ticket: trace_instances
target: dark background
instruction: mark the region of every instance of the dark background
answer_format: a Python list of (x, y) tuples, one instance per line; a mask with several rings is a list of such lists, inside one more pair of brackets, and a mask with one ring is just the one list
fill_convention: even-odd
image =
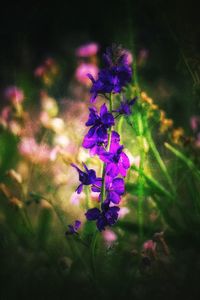
[(181, 43), (187, 43), (189, 38), (195, 47), (200, 47), (200, 38), (199, 17), (198, 8), (194, 1), (179, 1), (181, 0), (167, 1), (158, 0), (152, 1), (141, 0), (97, 1), (86, 1), (77, 2), (79, 1), (56, 1), (52, 2), (40, 1), (20, 1), (12, 2), (6, 1), (2, 6), (0, 12), (1, 64), (16, 65), (23, 56), (22, 49), (27, 48), (33, 55), (34, 60), (48, 52), (59, 51), (62, 47), (63, 42), (66, 48), (69, 43), (79, 44), (88, 39), (100, 41), (100, 43), (104, 45), (108, 44), (121, 35), (128, 36), (132, 33), (138, 37), (137, 43), (142, 43), (147, 47), (157, 43), (162, 43), (166, 47), (170, 36), (169, 27), (177, 35)]
[[(183, 59), (183, 53), (192, 71), (200, 75), (200, 32), (198, 6), (194, 1), (182, 1), (178, 0), (170, 1), (157, 0), (153, 1), (146, 0), (92, 1), (56, 1), (52, 2), (40, 1), (29, 1), (5, 2), (0, 11), (0, 38), (1, 42), (0, 53), (0, 76), (1, 80), (0, 88), (15, 82), (17, 74), (21, 70), (32, 72), (37, 65), (47, 56), (60, 56), (68, 58), (73, 54), (74, 48), (88, 41), (98, 41), (103, 49), (113, 42), (120, 43), (126, 47), (131, 48), (133, 44), (136, 52), (143, 48), (149, 49), (150, 61), (145, 70), (141, 75), (152, 89), (160, 77), (176, 86), (176, 90), (181, 88), (186, 97), (190, 97), (193, 93), (193, 99), (190, 104), (191, 110), (199, 109), (199, 84), (195, 83)], [(175, 99), (172, 111), (179, 111), (182, 102)]]

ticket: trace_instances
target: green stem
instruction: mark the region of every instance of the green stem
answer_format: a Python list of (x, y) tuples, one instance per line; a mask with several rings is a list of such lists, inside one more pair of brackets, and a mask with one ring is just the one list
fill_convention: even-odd
[(103, 166), (102, 179), (101, 195), (101, 203), (103, 203), (105, 196), (105, 179), (106, 169), (106, 165), (104, 162)]
[(173, 183), (171, 178), (167, 170), (166, 166), (163, 161), (160, 155), (152, 138), (151, 132), (148, 130), (146, 135), (148, 143), (150, 147), (152, 152), (153, 152), (154, 156), (156, 159), (160, 167), (160, 168), (165, 176), (169, 186), (170, 187), (172, 192), (175, 194), (175, 191)]
[[(101, 196), (101, 202), (102, 204), (105, 199), (105, 183), (106, 167), (106, 163), (103, 164), (102, 179)], [(112, 128), (113, 127), (109, 128), (108, 133), (108, 143), (106, 149), (106, 151), (109, 151), (111, 142)], [(109, 100), (109, 112), (112, 112), (112, 95), (111, 93)]]
[(90, 202), (89, 191), (89, 187), (87, 186), (85, 186), (85, 190), (86, 200), (85, 204), (86, 202), (86, 209), (88, 210), (90, 206)]
[[(141, 240), (143, 236), (143, 212), (144, 192), (144, 180), (143, 173), (145, 157), (144, 145), (143, 144), (144, 130), (144, 126), (142, 116), (140, 112), (138, 111), (136, 115), (136, 122), (138, 138), (139, 138), (140, 156), (139, 174), (138, 183), (138, 201), (137, 214), (139, 230), (139, 236)], [(134, 84), (136, 91), (136, 95), (138, 98), (138, 102), (140, 98), (140, 90), (138, 81), (137, 72), (136, 60), (134, 60), (133, 65), (133, 76)]]
[(138, 188), (138, 201), (137, 214), (138, 218), (139, 234), (139, 235), (142, 240), (143, 234), (143, 212), (144, 194), (144, 180), (143, 171), (144, 167), (145, 155), (142, 136), (141, 136), (139, 140), (140, 146), (140, 162), (139, 169)]
[[(96, 275), (95, 260), (95, 254), (96, 244), (98, 233), (98, 231), (95, 231), (94, 235), (93, 233), (93, 236), (91, 244), (91, 252), (92, 268), (94, 276), (95, 279)], [(102, 204), (105, 199), (105, 193), (106, 195), (105, 185), (106, 167), (106, 163), (103, 164), (102, 178), (101, 195), (101, 202)], [(108, 143), (106, 149), (106, 151), (109, 151), (111, 143), (112, 127), (108, 129)], [(109, 112), (112, 112), (112, 94), (110, 94), (109, 103)]]
[(121, 116), (118, 122), (118, 126), (117, 129), (118, 127), (118, 132), (120, 136), (121, 143), (123, 144), (122, 136), (123, 138), (122, 131), (123, 123), (124, 119), (123, 116)]

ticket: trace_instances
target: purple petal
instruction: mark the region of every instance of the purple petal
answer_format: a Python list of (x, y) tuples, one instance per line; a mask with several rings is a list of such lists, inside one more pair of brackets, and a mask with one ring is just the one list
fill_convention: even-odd
[(75, 164), (71, 163), (71, 166), (75, 168), (78, 172), (80, 171), (81, 173), (81, 171)]
[(132, 99), (129, 103), (130, 106), (134, 105), (137, 99), (138, 99), (137, 95), (136, 97)]
[(84, 162), (82, 162), (83, 165), (87, 173), (89, 172), (89, 170)]
[(119, 170), (118, 166), (114, 163), (108, 163), (106, 167), (106, 173), (108, 176), (115, 177), (119, 174)]
[(111, 139), (112, 143), (116, 143), (120, 142), (120, 136), (116, 131), (112, 131)]
[(101, 106), (100, 111), (100, 117), (102, 118), (104, 114), (105, 114), (109, 111), (108, 110), (105, 103)]
[(93, 183), (92, 190), (94, 192), (100, 192), (102, 183), (102, 179), (100, 178), (96, 178), (95, 182)]
[(124, 168), (122, 164), (122, 163), (119, 162), (118, 165), (118, 169), (119, 173), (117, 174), (121, 174), (124, 178), (125, 177), (127, 173), (127, 169)]
[(105, 150), (101, 152), (100, 155), (100, 159), (104, 162), (110, 163), (112, 161), (113, 155), (112, 153), (106, 152)]
[(96, 132), (97, 136), (101, 138), (101, 139), (105, 139), (107, 136), (107, 132), (106, 128), (102, 125), (101, 127), (100, 125)]
[(118, 154), (122, 153), (122, 151), (124, 147), (123, 145), (122, 145), (118, 147), (117, 152)]
[(90, 112), (88, 121), (84, 124), (87, 126), (93, 126), (97, 120), (98, 118), (97, 112), (95, 108), (89, 108)]
[(93, 169), (89, 169), (91, 170), (88, 170), (89, 182), (87, 183), (92, 184), (95, 182), (96, 178), (96, 173)]
[(116, 154), (120, 147), (119, 146), (118, 142), (114, 142), (114, 139), (111, 143), (110, 147), (109, 152), (113, 154)]
[(102, 123), (108, 127), (109, 128), (114, 125), (114, 118), (112, 114), (111, 113), (107, 113), (103, 115), (101, 119), (102, 119)]
[(93, 74), (88, 73), (87, 75), (90, 80), (91, 80), (94, 85), (95, 81), (95, 80), (93, 76), (91, 75)]
[(75, 234), (76, 232), (73, 225), (68, 225), (68, 227), (69, 231), (65, 233), (68, 234)]
[(120, 198), (119, 194), (114, 191), (110, 191), (108, 194), (108, 196), (107, 196), (109, 201), (110, 201), (116, 204), (119, 204), (120, 200)]
[(92, 137), (94, 134), (97, 127), (96, 126), (92, 126), (94, 127), (91, 127), (86, 135), (88, 138)]
[(115, 192), (120, 195), (122, 195), (124, 193), (125, 189), (124, 180), (121, 178), (116, 178), (114, 179), (113, 179), (112, 183), (112, 187)]
[(79, 229), (81, 225), (81, 221), (79, 220), (75, 220), (75, 225), (74, 226), (75, 230), (78, 230)]
[(81, 184), (77, 187), (76, 191), (79, 195), (82, 191), (83, 189), (83, 184)]
[(100, 155), (104, 152), (105, 152), (104, 148), (100, 145), (101, 146), (95, 145), (93, 145), (95, 146), (91, 148), (90, 152), (91, 156), (95, 155), (97, 155), (95, 154)]
[(97, 220), (97, 223), (96, 224), (99, 231), (105, 230), (105, 226), (108, 225), (107, 222), (106, 218), (103, 216), (101, 214)]
[(110, 67), (112, 65), (112, 61), (109, 55), (110, 54), (103, 54), (103, 60), (106, 67)]
[(94, 137), (89, 138), (86, 136), (85, 136), (83, 141), (82, 146), (87, 149), (89, 149), (93, 147), (94, 145), (95, 147), (96, 142), (96, 138)]
[(108, 224), (112, 226), (113, 225), (115, 224), (118, 218), (118, 213), (120, 209), (119, 207), (115, 206), (111, 207), (106, 211), (108, 212), (105, 212), (105, 217), (107, 220)]
[(128, 169), (130, 166), (130, 162), (128, 157), (123, 151), (120, 156), (120, 161), (125, 169)]
[(100, 210), (97, 208), (91, 208), (93, 209), (89, 209), (85, 214), (85, 215), (87, 219), (87, 220), (91, 221), (92, 220), (97, 220), (100, 214)]
[(105, 178), (106, 189), (107, 189), (111, 188), (109, 187), (112, 186), (113, 177), (107, 176)]
[(96, 93), (94, 93), (90, 99), (90, 102), (93, 103), (94, 103), (98, 94)]

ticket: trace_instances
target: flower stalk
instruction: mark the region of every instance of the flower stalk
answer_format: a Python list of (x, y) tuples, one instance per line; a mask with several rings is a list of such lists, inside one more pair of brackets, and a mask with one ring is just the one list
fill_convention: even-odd
[(108, 106), (105, 102), (98, 112), (95, 106), (89, 107), (89, 116), (88, 120), (85, 124), (89, 129), (83, 140), (82, 146), (90, 151), (91, 155), (97, 155), (103, 163), (103, 168), (101, 177), (97, 177), (95, 170), (86, 168), (88, 167), (83, 163), (84, 171), (74, 164), (71, 165), (78, 171), (80, 184), (75, 191), (80, 194), (84, 187), (91, 186), (91, 190), (99, 194), (99, 207), (89, 208), (85, 214), (88, 221), (96, 221), (97, 230), (102, 231), (107, 226), (111, 226), (115, 224), (118, 218), (118, 213), (120, 209), (118, 206), (125, 191), (124, 177), (126, 176), (127, 171), (130, 167), (130, 163), (129, 159), (123, 150), (124, 146), (120, 144), (120, 134), (112, 129), (115, 124), (116, 115), (131, 115), (131, 108), (135, 102), (135, 98), (129, 101), (123, 98), (119, 107), (113, 110), (112, 98), (114, 94), (120, 94), (122, 90), (131, 80), (132, 74), (132, 70), (128, 62), (127, 57), (122, 49), (114, 46), (113, 48), (109, 48), (103, 56), (105, 67), (99, 71), (97, 80), (89, 73), (88, 76), (92, 82), (92, 86), (90, 91), (91, 95), (91, 102), (93, 103), (99, 95), (103, 95), (108, 102)]
[[(101, 196), (101, 202), (102, 204), (105, 199), (105, 184), (106, 168), (106, 164), (104, 161), (103, 166), (102, 179)], [(107, 150), (109, 153), (111, 141), (112, 128), (111, 126), (108, 130), (108, 143), (106, 148), (106, 152)], [(109, 112), (112, 113), (112, 94), (110, 94), (109, 101)]]

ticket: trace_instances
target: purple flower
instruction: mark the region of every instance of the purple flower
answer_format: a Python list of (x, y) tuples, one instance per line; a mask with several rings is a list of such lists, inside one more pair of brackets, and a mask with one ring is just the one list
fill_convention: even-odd
[(120, 200), (121, 200), (120, 197), (124, 192), (125, 190), (124, 180), (121, 178), (114, 178), (107, 176), (105, 182), (107, 196), (106, 201), (116, 203), (114, 204), (119, 204)]
[[(84, 139), (83, 144), (82, 144), (84, 148), (90, 149), (90, 154), (93, 155), (100, 155), (106, 152), (105, 147), (106, 149), (108, 141), (108, 137), (107, 134), (105, 138), (98, 137), (96, 133), (94, 133), (94, 135), (90, 137), (89, 137), (86, 135)], [(118, 133), (114, 131), (112, 131), (111, 140), (114, 143), (119, 143), (120, 141), (120, 137)]]
[[(114, 125), (114, 119), (113, 115), (109, 112), (105, 104), (103, 104), (100, 109), (100, 114), (98, 115), (96, 108), (89, 108), (90, 112), (88, 121), (86, 122), (86, 126), (91, 126), (91, 127), (85, 137), (82, 144), (84, 148), (89, 149), (93, 148), (95, 146), (99, 147), (100, 146), (107, 141), (108, 136), (107, 133), (107, 129)], [(95, 151), (97, 154), (99, 151), (98, 147)]]
[(127, 116), (131, 114), (131, 109), (133, 105), (134, 105), (137, 98), (136, 96), (135, 98), (130, 101), (126, 100), (128, 99), (123, 99), (123, 100), (120, 104), (119, 108), (118, 109), (113, 111), (114, 112), (118, 112), (118, 113), (123, 115), (127, 115)]
[(94, 136), (88, 137), (87, 135), (85, 136), (83, 141), (82, 146), (87, 149), (90, 149), (90, 154), (93, 155), (98, 154), (99, 156), (103, 150), (103, 145), (106, 143), (107, 139), (107, 135), (103, 138), (99, 137), (95, 132), (93, 135)]
[(98, 208), (94, 208), (90, 209), (85, 213), (87, 220), (91, 221), (93, 220), (97, 220), (101, 212), (100, 211)]
[(129, 65), (127, 60), (127, 56), (121, 49), (117, 48), (108, 48), (106, 52), (103, 56), (104, 64), (105, 64), (105, 68), (101, 70), (98, 74), (98, 78), (96, 81), (90, 73), (88, 76), (92, 82), (92, 86), (90, 91), (91, 95), (92, 93), (91, 102), (94, 102), (98, 94), (116, 93), (120, 93), (122, 89), (125, 85), (131, 81), (132, 71), (131, 67)]
[(101, 212), (98, 208), (94, 208), (90, 209), (85, 213), (87, 220), (92, 221), (96, 221), (96, 224), (99, 231), (100, 231), (104, 230), (106, 226), (111, 226), (115, 224), (118, 218), (118, 213), (120, 209), (119, 207), (115, 206), (109, 207), (109, 203), (105, 203), (105, 201), (101, 206)]
[(90, 110), (89, 118), (85, 125), (88, 126), (92, 126), (90, 130), (99, 129), (97, 130), (101, 129), (103, 130), (109, 128), (113, 125), (114, 125), (114, 118), (113, 116), (108, 110), (105, 103), (101, 106), (100, 110), (100, 114), (98, 115), (96, 108), (93, 107), (88, 109)]
[(74, 225), (68, 225), (68, 230), (65, 234), (65, 235), (69, 235), (78, 234), (78, 232), (77, 232), (81, 225), (81, 221), (77, 220), (74, 222)]
[(108, 153), (106, 151), (100, 154), (100, 159), (105, 162), (107, 163), (106, 168), (106, 173), (108, 176), (115, 177), (119, 174), (123, 175), (121, 176), (126, 176), (127, 169), (130, 167), (130, 162), (128, 157), (123, 151), (124, 146), (119, 145), (119, 143), (111, 141), (111, 145)]
[[(106, 196), (106, 202), (109, 203), (111, 202), (115, 204), (119, 204), (120, 200), (120, 196), (124, 193), (125, 189), (124, 180), (121, 178), (113, 178), (109, 176), (106, 176), (105, 180)], [(100, 193), (99, 196), (99, 200), (101, 199), (101, 195), (102, 179), (100, 178), (98, 178), (92, 186), (92, 191)]]
[(94, 183), (96, 179), (96, 172), (92, 169), (89, 170), (85, 164), (83, 162), (84, 169), (85, 167), (86, 172), (84, 172), (78, 168), (75, 164), (70, 164), (78, 171), (79, 175), (79, 180), (81, 183), (76, 190), (79, 195), (82, 191), (83, 187), (83, 185), (89, 185)]

